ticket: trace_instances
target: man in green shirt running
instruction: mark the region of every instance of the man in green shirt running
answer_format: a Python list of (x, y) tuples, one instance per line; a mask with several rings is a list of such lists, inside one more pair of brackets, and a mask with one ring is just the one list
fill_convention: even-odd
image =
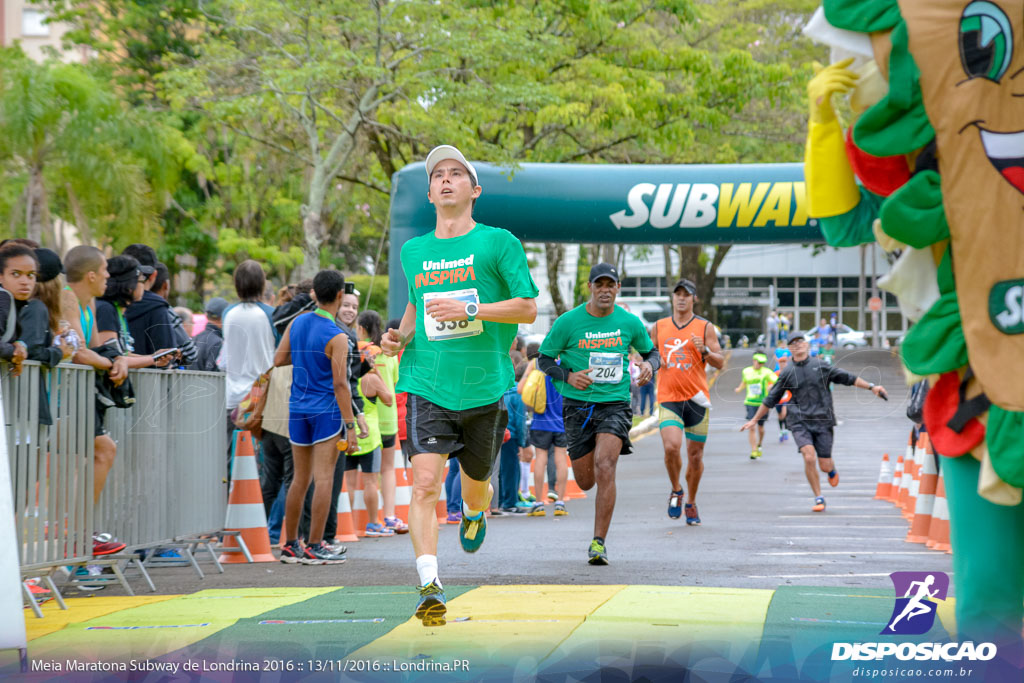
[[(745, 389), (746, 393), (744, 403), (747, 421), (753, 417), (767, 393), (767, 388), (777, 380), (776, 374), (766, 367), (767, 358), (765, 354), (759, 351), (753, 354), (753, 365), (743, 369), (740, 385), (734, 390), (737, 394)], [(757, 421), (757, 430), (749, 430), (748, 435), (751, 448), (750, 459), (757, 459), (763, 454), (762, 450), (767, 414)]]
[(400, 324), (383, 335), (381, 345), (385, 354), (396, 355), (404, 348), (396, 391), (408, 393), (406, 422), (414, 483), (408, 524), (420, 580), (420, 601), (415, 615), (427, 626), (444, 625), (446, 610), (443, 587), (438, 577), (437, 552), (438, 525), (434, 509), (444, 480), (444, 464), (451, 455), (459, 459), (464, 507), (459, 539), (465, 552), (477, 552), (484, 539), (487, 524), (484, 515), (494, 493), (489, 481), (509, 417), (502, 396), (514, 383), (514, 370), (508, 353), (520, 323), (532, 323), (536, 317), (537, 287), (532, 278), (521, 242), (506, 230), (476, 223), (472, 215), (473, 205), (482, 192), (475, 169), (456, 148), (445, 144), (429, 152), (425, 164), (429, 182), (427, 197), (437, 212), (435, 230), (404, 243), (400, 258), (409, 286), (409, 302)]
[(615, 472), (619, 455), (632, 452), (629, 434), (632, 424), (628, 355), (631, 347), (643, 356), (637, 383), (641, 386), (651, 381), (659, 364), (658, 355), (641, 319), (614, 304), (620, 287), (618, 270), (609, 263), (599, 263), (591, 269), (589, 280), (591, 299), (559, 317), (542, 343), (537, 366), (554, 379), (563, 398), (563, 414), (569, 454), (576, 482), (585, 491), (598, 486), (593, 538), (588, 553), (588, 562), (593, 565), (608, 565), (605, 538), (610, 525), (616, 498)]

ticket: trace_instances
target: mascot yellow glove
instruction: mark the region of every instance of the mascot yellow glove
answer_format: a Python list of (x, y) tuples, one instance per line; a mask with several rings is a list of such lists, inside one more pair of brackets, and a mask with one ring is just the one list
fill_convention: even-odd
[(849, 58), (820, 69), (816, 63), (816, 74), (808, 84), (807, 89), (810, 111), (810, 122), (815, 123), (828, 123), (835, 120), (835, 113), (831, 101), (832, 95), (836, 93), (846, 93), (854, 88), (858, 75), (847, 68), (854, 62), (853, 58)]

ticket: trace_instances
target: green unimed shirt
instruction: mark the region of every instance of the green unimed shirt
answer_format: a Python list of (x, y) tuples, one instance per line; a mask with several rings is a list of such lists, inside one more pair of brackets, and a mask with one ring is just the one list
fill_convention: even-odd
[(410, 240), (402, 247), (400, 259), (409, 285), (409, 300), (416, 308), (415, 334), (402, 355), (397, 390), (412, 393), (450, 410), (464, 410), (496, 402), (514, 382), (514, 372), (509, 353), (518, 328), (516, 324), (483, 321), (438, 323), (425, 315), (424, 302), (433, 297), (454, 298), (481, 303), (492, 303), (513, 298), (535, 298), (539, 291), (531, 275), (522, 244), (507, 230), (478, 224), (465, 235), (441, 240), (433, 232)]
[(555, 380), (558, 390), (563, 396), (578, 400), (596, 403), (619, 401), (630, 401), (630, 377), (628, 369), (628, 355), (630, 347), (644, 355), (654, 347), (642, 320), (617, 305), (608, 317), (598, 317), (591, 315), (583, 304), (565, 313), (557, 319), (540, 347), (540, 353), (555, 358), (561, 357), (561, 366), (573, 371), (593, 368), (589, 376), (595, 381), (587, 390), (579, 390), (566, 383)]

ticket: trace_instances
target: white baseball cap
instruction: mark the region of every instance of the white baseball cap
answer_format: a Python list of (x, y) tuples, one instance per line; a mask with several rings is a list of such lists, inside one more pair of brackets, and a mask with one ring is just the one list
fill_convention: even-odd
[(459, 150), (453, 146), (449, 145), (440, 145), (431, 150), (428, 154), (425, 161), (426, 171), (429, 179), (436, 165), (442, 161), (447, 160), (455, 160), (464, 166), (479, 185), (479, 176), (475, 169)]

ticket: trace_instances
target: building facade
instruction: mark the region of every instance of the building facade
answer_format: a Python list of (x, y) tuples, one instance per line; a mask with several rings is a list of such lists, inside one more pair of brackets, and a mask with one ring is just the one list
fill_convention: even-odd
[[(889, 272), (890, 266), (882, 250), (869, 245), (864, 248), (864, 273), (862, 277), (861, 248), (814, 248), (791, 244), (766, 244), (762, 245), (733, 245), (719, 268), (711, 307), (722, 331), (736, 342), (743, 334), (753, 341), (763, 330), (774, 293), (776, 309), (789, 315), (797, 327), (807, 329), (835, 314), (840, 322), (871, 337), (873, 315), (867, 308), (874, 280)], [(662, 249), (643, 249), (644, 256), (639, 258), (631, 248), (622, 266), (622, 289), (619, 300), (647, 321), (667, 314), (670, 292), (665, 277), (664, 259)], [(891, 343), (906, 331), (908, 322), (900, 311), (893, 295), (877, 290), (883, 309), (873, 318), (881, 341)], [(539, 264), (533, 271), (541, 292), (538, 301), (538, 319), (531, 332), (546, 333), (555, 316), (548, 287), (543, 249), (531, 254)], [(560, 289), (566, 301), (571, 302), (579, 255), (579, 245), (567, 245), (565, 260), (558, 276)], [(678, 265), (674, 261), (673, 270), (677, 273)]]

